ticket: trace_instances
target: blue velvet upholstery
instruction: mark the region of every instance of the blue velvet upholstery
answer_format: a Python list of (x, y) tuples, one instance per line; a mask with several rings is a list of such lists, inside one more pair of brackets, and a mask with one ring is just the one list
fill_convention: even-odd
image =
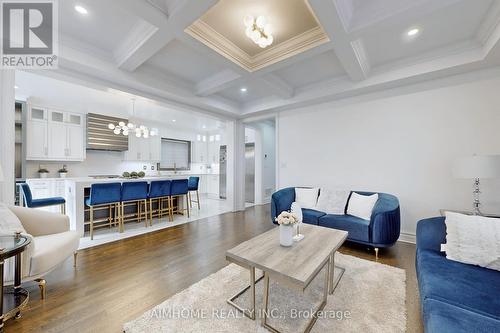
[(188, 190), (191, 191), (196, 191), (198, 190), (199, 182), (199, 177), (194, 176), (190, 176), (188, 180)]
[(419, 221), (417, 228), (417, 242), (416, 267), (425, 331), (430, 332), (487, 332), (500, 331), (500, 272), (472, 265), (465, 264), (446, 259), (445, 254), (440, 251), (440, 245), (446, 241), (446, 227), (443, 216)]
[(172, 196), (179, 195), (186, 195), (188, 192), (188, 179), (173, 179), (171, 185), (171, 194)]
[(171, 194), (171, 181), (169, 180), (166, 180), (162, 181), (153, 181), (151, 182), (149, 191), (148, 198), (156, 198), (170, 196)]
[(148, 183), (144, 181), (137, 182), (125, 182), (122, 184), (121, 195), (121, 201), (123, 202), (127, 201), (142, 200), (147, 199), (148, 195)]
[(370, 242), (370, 221), (349, 215), (335, 215), (329, 214), (324, 216), (319, 219), (319, 226), (348, 231), (348, 235), (349, 239), (353, 241), (357, 241)]
[(303, 223), (318, 225), (319, 221), (320, 218), (326, 214), (323, 212), (318, 211), (310, 209), (302, 209), (303, 217)]
[(90, 197), (85, 201), (88, 206), (102, 205), (112, 203), (120, 202), (121, 198), (121, 183), (101, 183), (97, 184), (91, 184)]
[[(370, 221), (346, 215), (326, 215), (325, 213), (308, 209), (303, 209), (304, 223), (316, 224), (321, 226), (339, 229), (349, 231), (348, 240), (359, 243), (377, 247), (388, 247), (393, 245), (399, 237), (400, 233), (400, 214), (399, 201), (395, 196), (384, 193), (378, 193), (379, 198), (374, 207)], [(290, 187), (279, 190), (272, 195), (271, 206), (271, 217), (274, 224), (275, 218), (283, 211), (290, 211), (291, 205), (295, 200), (295, 187)], [(363, 195), (371, 195), (376, 192), (364, 192), (356, 191), (356, 193)], [(347, 212), (347, 202), (344, 212)]]
[(33, 199), (31, 191), (29, 185), (26, 183), (22, 183), (21, 186), (24, 202), (25, 206), (31, 208), (37, 208), (65, 204), (66, 200), (62, 197), (54, 197), (37, 199)]

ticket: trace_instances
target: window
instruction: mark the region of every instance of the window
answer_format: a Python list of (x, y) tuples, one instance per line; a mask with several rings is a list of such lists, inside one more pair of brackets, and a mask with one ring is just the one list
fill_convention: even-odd
[(191, 143), (190, 141), (162, 138), (161, 141), (161, 156), (162, 158), (159, 164), (159, 170), (190, 170), (191, 154)]

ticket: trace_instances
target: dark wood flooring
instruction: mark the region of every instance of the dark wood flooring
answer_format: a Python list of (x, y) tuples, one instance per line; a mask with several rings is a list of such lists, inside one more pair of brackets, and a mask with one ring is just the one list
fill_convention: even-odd
[[(225, 214), (85, 250), (79, 252), (77, 268), (72, 267), (72, 258), (67, 260), (62, 266), (47, 276), (47, 300), (41, 301), (37, 285), (33, 283), (26, 284), (31, 298), (27, 308), (22, 312), (22, 318), (8, 321), (5, 328), (7, 332), (121, 332), (123, 323), (136, 318), (144, 312), (194, 283), (219, 270), (229, 263), (224, 260), (226, 250), (273, 227), (269, 220), (270, 213), (268, 205), (249, 208), (244, 212)], [(407, 300), (408, 332), (422, 332), (414, 266), (415, 246), (411, 244), (400, 243), (385, 251), (381, 251), (379, 262), (405, 269), (407, 273)], [(341, 252), (347, 254), (374, 261), (374, 253), (364, 247), (348, 244), (342, 247)]]

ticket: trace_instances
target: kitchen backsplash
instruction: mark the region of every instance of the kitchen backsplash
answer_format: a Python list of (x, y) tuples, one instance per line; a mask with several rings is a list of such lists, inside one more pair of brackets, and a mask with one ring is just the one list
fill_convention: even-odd
[[(67, 166), (68, 173), (66, 177), (85, 177), (91, 175), (120, 175), (126, 171), (143, 171), (148, 175), (158, 175), (156, 168), (156, 163), (128, 161), (123, 161), (123, 154), (120, 152), (94, 151), (87, 151), (86, 158), (83, 162), (58, 162), (36, 161), (26, 161), (26, 178), (39, 178), (38, 171), (40, 166), (49, 171), (48, 178), (59, 178), (58, 170), (62, 168), (63, 164)], [(215, 174), (219, 173), (219, 164), (208, 165), (199, 163), (191, 163), (191, 171), (181, 173), (211, 173)], [(169, 172), (162, 171), (161, 174), (170, 174), (174, 172)]]

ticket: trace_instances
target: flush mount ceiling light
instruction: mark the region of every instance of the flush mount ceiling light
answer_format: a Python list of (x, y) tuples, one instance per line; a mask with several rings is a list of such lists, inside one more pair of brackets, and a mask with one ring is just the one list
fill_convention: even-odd
[(268, 23), (266, 17), (262, 16), (255, 18), (251, 15), (247, 15), (244, 19), (244, 23), (246, 27), (246, 36), (251, 39), (254, 43), (258, 45), (262, 48), (265, 48), (273, 43), (273, 36), (271, 35), (272, 31), (272, 26)]
[[(108, 128), (113, 131), (113, 133), (117, 135), (121, 134), (128, 137), (130, 131), (135, 132), (135, 136), (139, 138), (141, 137), (146, 138), (158, 135), (158, 131), (156, 128), (152, 128), (151, 130), (147, 127), (143, 125), (136, 125), (130, 122), (126, 124), (122, 121), (116, 125), (111, 123), (108, 124)], [(135, 116), (135, 99), (132, 99), (132, 115)]]
[(79, 5), (76, 5), (74, 8), (77, 12), (84, 15), (88, 14), (88, 13), (87, 9)]
[(420, 30), (417, 28), (413, 28), (407, 31), (407, 35), (410, 37), (413, 37), (419, 34)]
[(247, 92), (247, 88), (244, 87), (239, 90), (242, 92)]

